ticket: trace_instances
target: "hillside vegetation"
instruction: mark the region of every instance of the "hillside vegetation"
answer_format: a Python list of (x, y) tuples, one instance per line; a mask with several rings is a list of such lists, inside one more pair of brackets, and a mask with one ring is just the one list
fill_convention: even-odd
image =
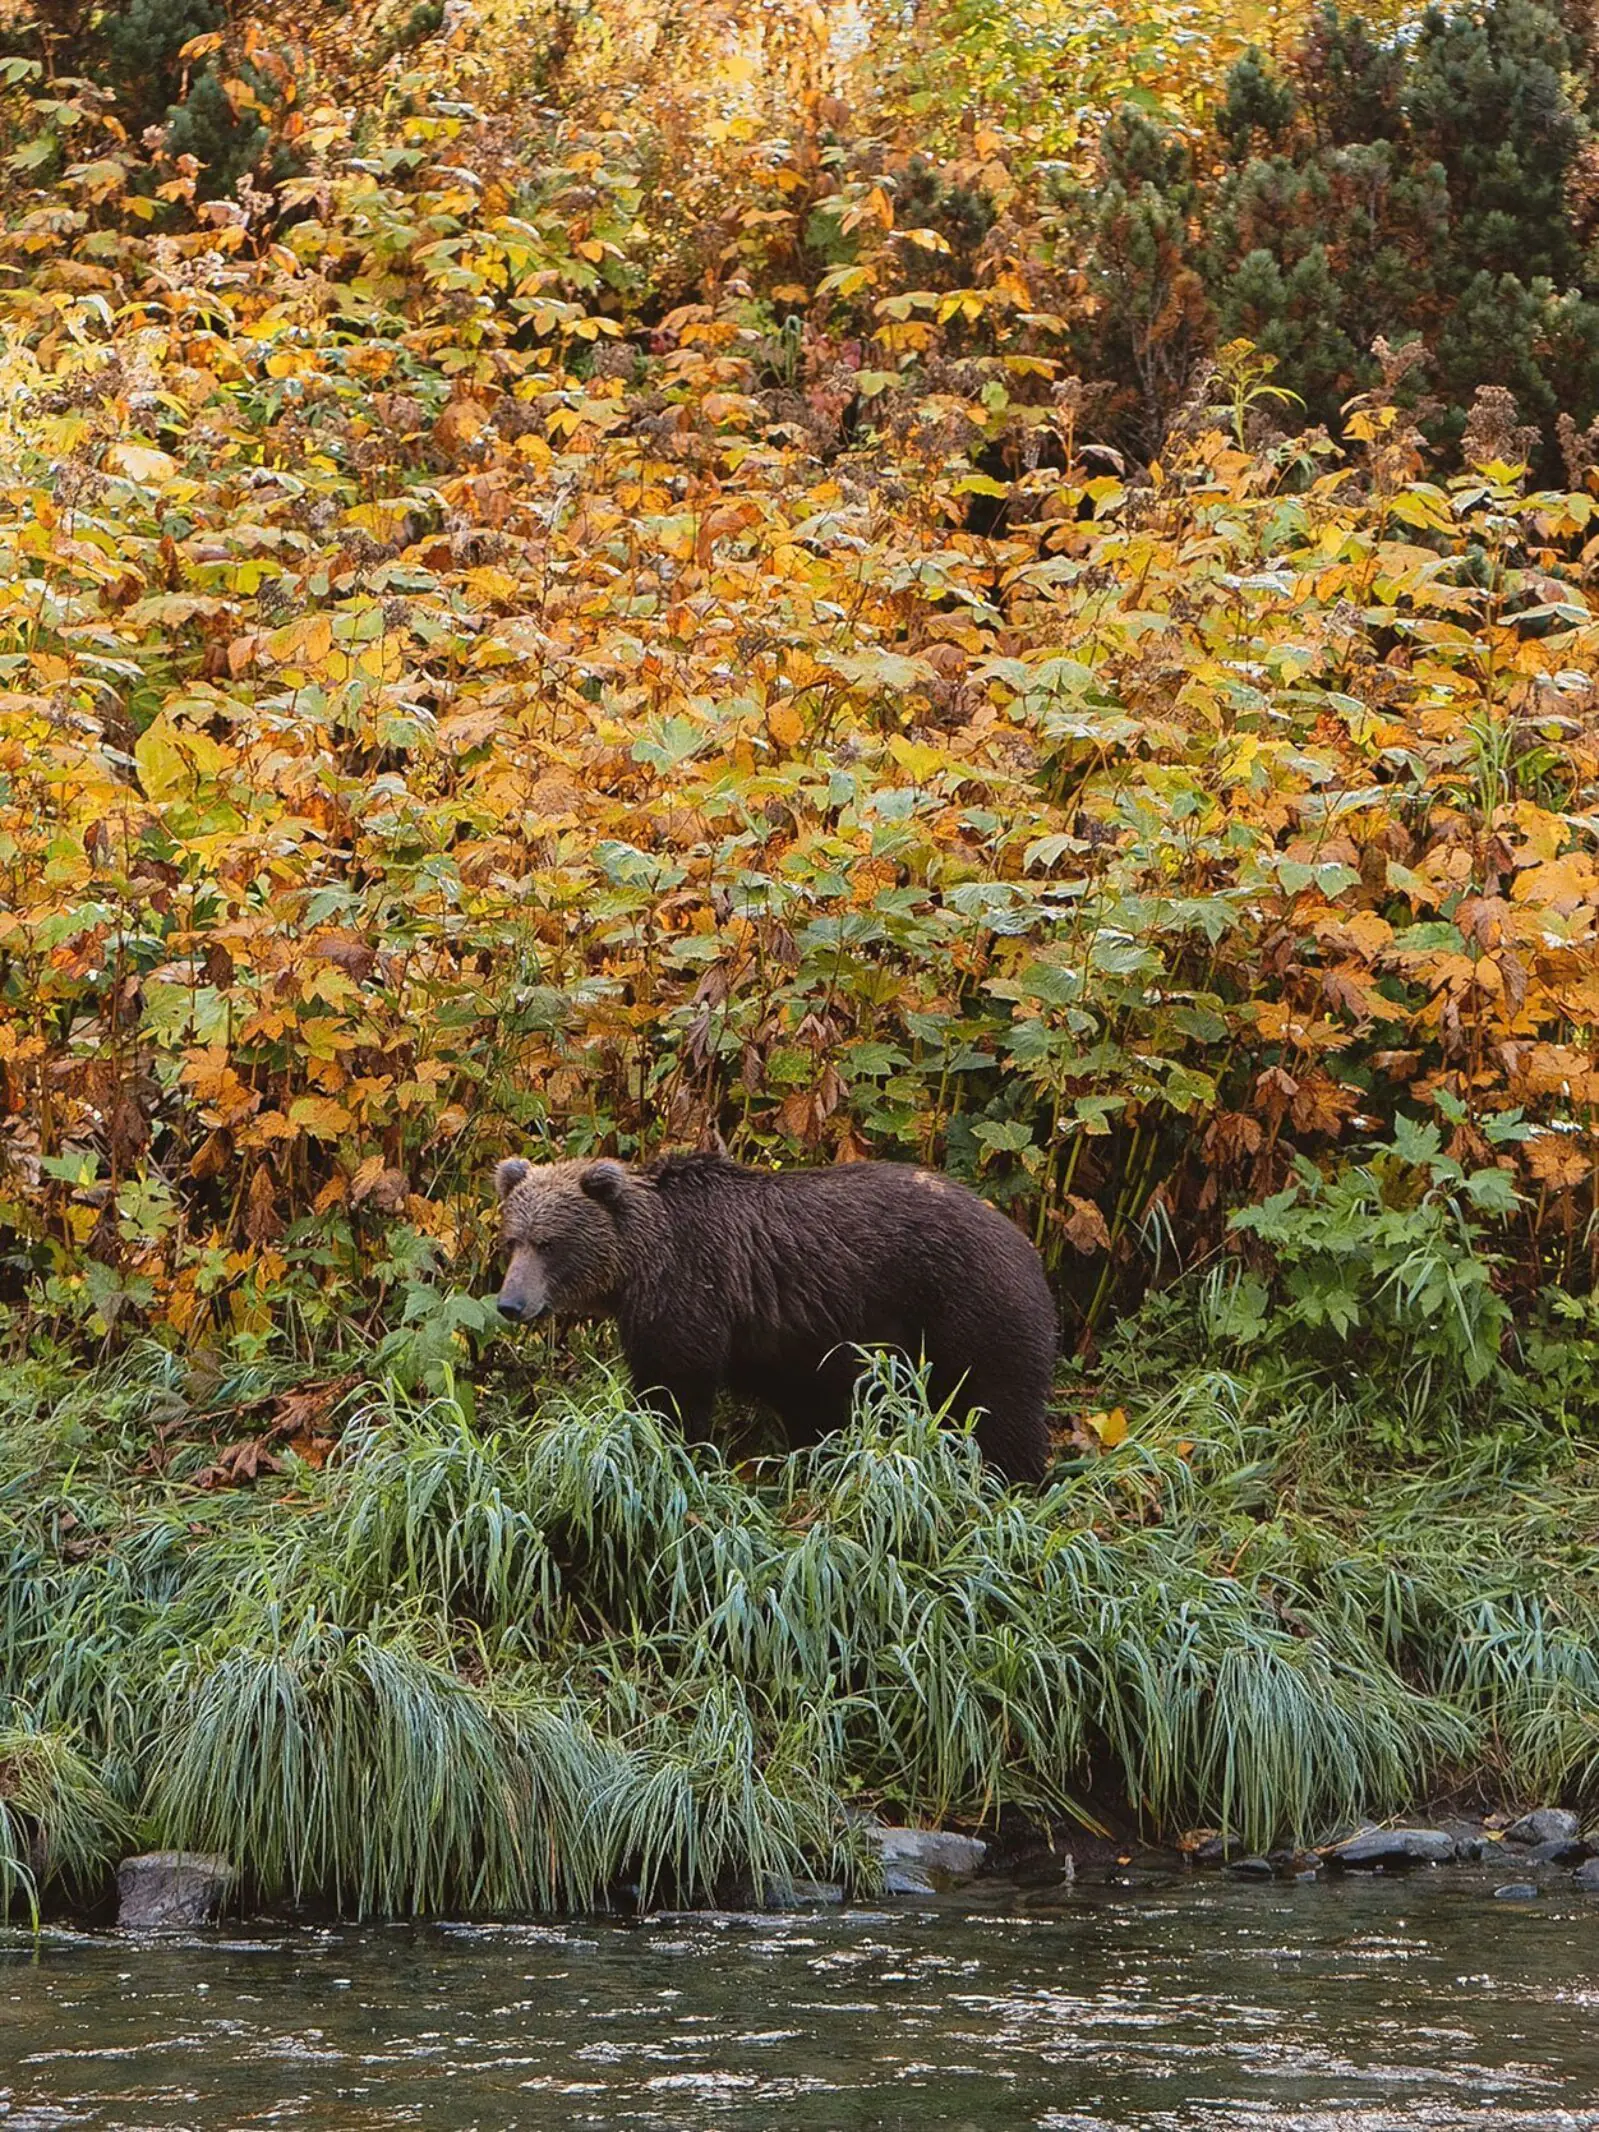
[[(906, 6), (466, 0), (334, 9), (0, 4), (0, 1281), (12, 1314), (0, 1444), (0, 1855), (13, 1897), (83, 1887), (137, 1835), (232, 1847), (259, 1893), (312, 1889), (380, 1908), (585, 1901), (619, 1879), (689, 1890), (849, 1854), (849, 1798), (921, 1814), (1068, 1813), (1099, 1785), (1166, 1830), (1206, 1816), (1262, 1840), (1400, 1806), (1452, 1772), (1583, 1790), (1599, 1752), (1594, 1658), (1597, 1162), (1599, 178), (1591, 17), (1513, 0), (1427, 13), (944, 0)], [(754, 1473), (691, 1463), (550, 1338), (513, 1366), (492, 1343), (490, 1164), (506, 1152), (646, 1154), (712, 1137), (758, 1162), (916, 1157), (966, 1176), (1029, 1229), (1058, 1282), (1066, 1341), (1059, 1480), (1034, 1503), (998, 1498), (895, 1381), (844, 1443)]]

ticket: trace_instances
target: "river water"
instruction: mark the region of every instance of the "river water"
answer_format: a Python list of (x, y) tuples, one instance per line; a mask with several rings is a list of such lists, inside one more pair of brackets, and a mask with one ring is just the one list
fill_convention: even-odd
[(229, 1930), (163, 1943), (76, 1932), (0, 1939), (0, 2127), (6, 2132), (376, 2128), (603, 2128), (603, 2132), (868, 2132), (987, 2132), (1036, 2127), (1058, 2132), (1599, 2132), (1599, 1903), (1551, 1890), (1537, 1903), (1511, 1904), (1437, 1874), (1299, 1886), (1199, 1883), (1057, 1892), (1045, 1902), (1003, 1888), (922, 1905), (551, 1926)]

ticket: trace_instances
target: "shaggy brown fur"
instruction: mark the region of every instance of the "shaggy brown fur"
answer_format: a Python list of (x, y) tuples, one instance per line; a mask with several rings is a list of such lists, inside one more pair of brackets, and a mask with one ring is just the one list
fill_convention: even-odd
[(980, 1408), (977, 1437), (986, 1457), (1012, 1480), (1039, 1479), (1049, 1449), (1045, 1411), (1056, 1348), (1056, 1317), (1041, 1262), (1027, 1239), (993, 1207), (951, 1179), (906, 1164), (867, 1163), (800, 1172), (762, 1172), (713, 1156), (673, 1156), (639, 1170), (608, 1159), (539, 1166), (508, 1160), (496, 1172), (507, 1266), (498, 1308), (519, 1323), (546, 1312), (615, 1316), (636, 1390), (698, 1438), (707, 1434), (716, 1393), (723, 1388), (776, 1408), (793, 1443), (809, 1442), (847, 1420), (862, 1347), (894, 1347), (930, 1364), (930, 1396), (959, 1414)]

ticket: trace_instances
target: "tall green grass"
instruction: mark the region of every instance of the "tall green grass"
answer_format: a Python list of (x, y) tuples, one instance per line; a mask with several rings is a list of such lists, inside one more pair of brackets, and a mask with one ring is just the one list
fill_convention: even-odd
[(644, 1900), (687, 1899), (816, 1871), (871, 1876), (856, 1809), (991, 1822), (1003, 1808), (1070, 1817), (1119, 1798), (1153, 1831), (1212, 1824), (1251, 1844), (1321, 1835), (1414, 1804), (1432, 1784), (1478, 1767), (1509, 1789), (1580, 1790), (1599, 1779), (1599, 1592), (1590, 1545), (1599, 1498), (1579, 1461), (1497, 1476), (1469, 1509), (1450, 1471), (1367, 1473), (1362, 1500), (1327, 1483), (1307, 1449), (1320, 1430), (1334, 1472), (1338, 1419), (1315, 1407), (1267, 1412), (1257, 1387), (1209, 1369), (1183, 1374), (1144, 1405), (1126, 1444), (1064, 1462), (1048, 1489), (1010, 1493), (983, 1469), (971, 1440), (929, 1413), (915, 1381), (886, 1362), (868, 1379), (853, 1428), (809, 1451), (741, 1471), (685, 1445), (602, 1375), (528, 1413), (370, 1388), (327, 1468), (207, 1493), (147, 1469), (153, 1414), (181, 1413), (187, 1383), (169, 1359), (142, 1358), (98, 1417), (81, 1388), (45, 1413), (14, 1389), (0, 1401), (0, 1903), (31, 1910), (42, 1892), (83, 1899), (131, 1842), (222, 1849), (242, 1867), (247, 1900), (324, 1898), (353, 1913), (520, 1912), (592, 1905), (629, 1886)]

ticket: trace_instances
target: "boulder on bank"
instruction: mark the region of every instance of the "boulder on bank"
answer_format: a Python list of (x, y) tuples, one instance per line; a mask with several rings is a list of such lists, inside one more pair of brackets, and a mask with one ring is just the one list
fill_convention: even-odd
[(1579, 1867), (1573, 1877), (1575, 1885), (1581, 1892), (1599, 1895), (1599, 1858), (1593, 1858)]
[(1528, 1863), (1578, 1865), (1591, 1855), (1591, 1846), (1581, 1837), (1571, 1839), (1558, 1839), (1533, 1846), (1523, 1852)]
[(1456, 1839), (1443, 1830), (1422, 1828), (1397, 1828), (1366, 1831), (1335, 1846), (1329, 1854), (1331, 1862), (1347, 1870), (1375, 1870), (1380, 1867), (1450, 1863), (1457, 1857)]
[(791, 1879), (770, 1879), (764, 1883), (761, 1892), (761, 1907), (765, 1910), (774, 1911), (843, 1905), (846, 1899), (846, 1891), (842, 1883), (821, 1881), (803, 1877)]
[(924, 1894), (944, 1892), (971, 1880), (981, 1868), (989, 1850), (987, 1844), (976, 1838), (943, 1831), (923, 1831), (872, 1823), (869, 1832), (883, 1861), (885, 1892), (892, 1894)]
[(123, 1860), (117, 1871), (119, 1906), (117, 1923), (120, 1929), (147, 1933), (186, 1930), (213, 1921), (237, 1878), (236, 1870), (225, 1857), (170, 1851), (138, 1855)]
[(1569, 1809), (1554, 1807), (1539, 1807), (1522, 1816), (1504, 1829), (1505, 1842), (1532, 1847), (1555, 1843), (1571, 1843), (1580, 1839), (1581, 1825), (1578, 1815)]

